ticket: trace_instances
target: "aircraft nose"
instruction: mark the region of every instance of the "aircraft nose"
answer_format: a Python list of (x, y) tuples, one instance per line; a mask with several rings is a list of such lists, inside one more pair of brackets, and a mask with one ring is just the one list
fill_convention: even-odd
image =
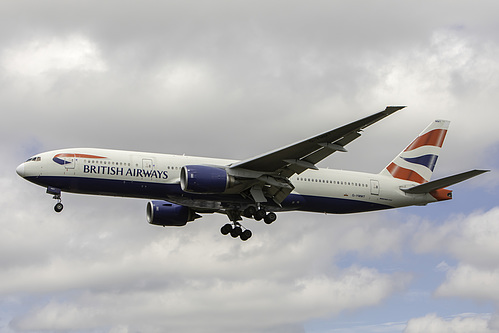
[(24, 163), (20, 164), (16, 169), (16, 173), (20, 176), (24, 178), (25, 174), (25, 172)]

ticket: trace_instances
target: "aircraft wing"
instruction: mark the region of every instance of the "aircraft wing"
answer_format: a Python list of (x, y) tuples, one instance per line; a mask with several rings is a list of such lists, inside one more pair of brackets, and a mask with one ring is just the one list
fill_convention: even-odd
[(278, 206), (295, 188), (288, 178), (295, 174), (299, 174), (308, 169), (318, 169), (315, 164), (337, 151), (346, 151), (344, 146), (361, 136), (362, 130), (399, 110), (405, 106), (388, 106), (385, 110), (343, 126), (296, 143), (249, 159), (234, 163), (228, 167), (230, 172), (235, 175), (250, 178), (250, 188), (246, 188), (246, 195), (252, 197), (255, 202), (265, 202), (270, 197)]
[(299, 174), (307, 169), (317, 169), (315, 164), (337, 151), (346, 151), (344, 146), (361, 136), (361, 131), (371, 125), (399, 110), (406, 106), (388, 106), (385, 110), (340, 127), (307, 139), (296, 143), (267, 153), (262, 155), (238, 162), (230, 166), (230, 168), (240, 168), (249, 170), (282, 175), (280, 176), (289, 177), (295, 173)]

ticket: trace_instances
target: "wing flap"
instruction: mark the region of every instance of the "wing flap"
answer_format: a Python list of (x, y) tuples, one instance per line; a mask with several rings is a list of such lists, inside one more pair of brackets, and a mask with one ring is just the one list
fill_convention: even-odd
[(323, 148), (317, 150), (309, 155), (302, 159), (310, 163), (315, 164), (319, 162), (333, 153), (337, 151), (344, 152), (348, 151), (343, 147), (349, 143), (361, 136), (361, 134), (357, 132), (353, 132), (332, 143), (322, 143), (318, 144)]

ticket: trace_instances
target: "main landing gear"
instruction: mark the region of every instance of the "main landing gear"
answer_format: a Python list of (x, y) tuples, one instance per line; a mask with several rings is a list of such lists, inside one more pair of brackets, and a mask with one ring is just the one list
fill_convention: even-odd
[(245, 241), (252, 237), (252, 232), (248, 229), (243, 230), (242, 228), (244, 228), (240, 223), (236, 222), (232, 223), (234, 224), (225, 224), (221, 229), (221, 233), (224, 235), (230, 234), (234, 238), (240, 237), (241, 241)]
[(61, 196), (61, 190), (57, 188), (52, 187), (48, 187), (47, 189), (47, 193), (53, 195), (53, 199), (57, 200), (57, 202), (54, 207), (55, 212), (59, 213), (63, 210), (63, 206)]
[(245, 217), (249, 218), (253, 218), (257, 221), (261, 221), (263, 219), (266, 224), (270, 224), (274, 222), (277, 218), (277, 215), (273, 212), (271, 212), (267, 213), (264, 208), (256, 209), (256, 207), (252, 206), (250, 206), (244, 210), (242, 215)]
[(231, 210), (227, 211), (227, 214), (232, 223), (227, 223), (221, 228), (221, 232), (224, 236), (230, 234), (234, 238), (240, 237), (240, 239), (244, 241), (248, 240), (252, 236), (252, 232), (248, 229), (245, 228), (237, 221), (242, 220), (242, 216), (255, 219), (257, 221), (263, 220), (267, 224), (271, 224), (277, 219), (277, 215), (273, 212), (267, 213), (263, 207), (258, 209), (254, 206), (250, 206), (243, 211), (235, 210)]

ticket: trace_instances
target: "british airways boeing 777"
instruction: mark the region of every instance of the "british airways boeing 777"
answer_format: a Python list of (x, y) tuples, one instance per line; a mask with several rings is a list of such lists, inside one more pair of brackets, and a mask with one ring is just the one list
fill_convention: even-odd
[(330, 213), (351, 213), (380, 210), (413, 205), (423, 205), (452, 198), (451, 191), (444, 188), (488, 171), (484, 170), (473, 170), (430, 182), (450, 121), (435, 120), (419, 136), (379, 173), (375, 174), (327, 169), (319, 169), (316, 164), (333, 153), (346, 151), (345, 146), (359, 137), (365, 128), (403, 108), (390, 106), (383, 111), (313, 137), (259, 156), (240, 161), (187, 156), (87, 148), (64, 149), (46, 152), (35, 155), (17, 167), (17, 173), (27, 180), (45, 188), (57, 201), (54, 208), (56, 212), (62, 212), (61, 192), (142, 198), (152, 199), (147, 203), (146, 214), (149, 224), (164, 226), (183, 226), (207, 213), (225, 213), (231, 221), (221, 228), (222, 234), (246, 240), (253, 234), (241, 225), (242, 217), (250, 218), (270, 224), (276, 220), (276, 212), (296, 210), (300, 211)]

